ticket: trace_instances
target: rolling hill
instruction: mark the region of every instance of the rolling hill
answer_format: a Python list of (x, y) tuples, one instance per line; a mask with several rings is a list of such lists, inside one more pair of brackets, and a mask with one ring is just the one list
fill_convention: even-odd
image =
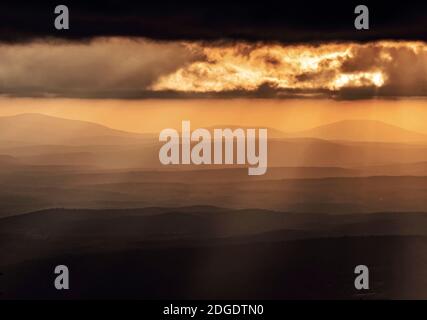
[[(179, 170), (217, 168), (219, 166), (162, 166), (158, 159), (158, 153), (162, 143), (158, 141), (156, 134), (141, 134), (115, 130), (98, 124), (82, 121), (64, 119), (38, 114), (23, 114), (15, 116), (0, 117), (0, 154), (14, 157), (14, 162), (25, 165), (86, 166), (105, 168), (155, 168)], [(388, 165), (427, 162), (427, 140), (427, 136), (377, 121), (359, 120), (349, 120), (330, 124), (293, 134), (292, 136), (275, 129), (269, 129), (268, 160), (269, 168), (278, 167), (350, 167)], [(236, 129), (233, 125), (221, 126), (216, 127)]]
[[(253, 209), (249, 210), (234, 210), (211, 207), (193, 206), (174, 208), (141, 208), (130, 210), (75, 210), (51, 209), (0, 219), (1, 260), (3, 299), (67, 299), (74, 298), (97, 299), (104, 298), (157, 299), (237, 299), (241, 298), (250, 299), (361, 299), (426, 299), (427, 241), (426, 214), (409, 212), (342, 215), (296, 214)], [(73, 273), (73, 289), (65, 294), (59, 294), (52, 285), (52, 267), (60, 263), (69, 266)], [(362, 293), (353, 288), (354, 267), (362, 262), (368, 266), (372, 277), (370, 290)], [(394, 281), (397, 273), (402, 281)]]
[(379, 121), (369, 120), (346, 120), (320, 126), (293, 134), (296, 137), (308, 137), (329, 140), (342, 140), (370, 142), (427, 142), (427, 135), (422, 134)]
[(135, 143), (143, 139), (152, 136), (141, 134), (128, 132), (112, 129), (102, 125), (84, 121), (64, 119), (40, 114), (23, 114), (5, 117), (0, 117), (0, 137), (2, 141), (15, 141), (16, 143), (32, 145), (58, 144), (67, 145), (82, 145), (95, 144), (99, 145), (112, 144)]

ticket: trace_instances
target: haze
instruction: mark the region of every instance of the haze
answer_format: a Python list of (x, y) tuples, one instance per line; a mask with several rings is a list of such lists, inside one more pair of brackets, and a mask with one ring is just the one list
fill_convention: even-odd
[(105, 125), (112, 128), (131, 132), (150, 133), (157, 133), (166, 128), (179, 128), (183, 119), (191, 121), (194, 127), (208, 127), (218, 125), (232, 125), (264, 127), (275, 128), (285, 132), (292, 132), (309, 129), (322, 125), (344, 120), (375, 120), (398, 126), (405, 129), (427, 134), (427, 112), (425, 99), (400, 99), (392, 100), (378, 99), (343, 101), (327, 99), (182, 99), (117, 100), (111, 99), (68, 99), (28, 98), (10, 98), (2, 97), (0, 101), (0, 116), (7, 116), (25, 113), (39, 113), (69, 119), (89, 121)]

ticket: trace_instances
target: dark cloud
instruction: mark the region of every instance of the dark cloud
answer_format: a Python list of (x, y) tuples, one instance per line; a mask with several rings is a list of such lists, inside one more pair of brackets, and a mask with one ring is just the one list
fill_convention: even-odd
[(361, 72), (378, 69), (383, 71), (387, 78), (385, 85), (379, 88), (373, 89), (366, 88), (363, 90), (341, 90), (342, 96), (348, 96), (348, 92), (357, 96), (374, 96), (374, 95), (387, 97), (396, 96), (427, 96), (427, 51), (423, 50), (414, 50), (409, 47), (402, 46), (398, 47), (383, 47), (372, 44), (357, 48), (355, 48), (353, 57), (342, 64), (341, 72)]
[(22, 44), (0, 44), (0, 95), (18, 97), (59, 97), (80, 98), (133, 99), (160, 98), (164, 99), (195, 98), (310, 98), (356, 99), (427, 96), (427, 44), (422, 42), (393, 42), (387, 41), (362, 44), (349, 43), (343, 44), (325, 44), (318, 46), (290, 46), (237, 44), (232, 46), (206, 47), (200, 43), (162, 42), (124, 38), (98, 38), (89, 44), (77, 42), (49, 42), (41, 41)]
[[(0, 96), (18, 98), (44, 98), (101, 99), (138, 100), (145, 99), (240, 99), (244, 98), (253, 99), (315, 99), (354, 100), (360, 100), (376, 98), (383, 99), (396, 99), (414, 96), (406, 92), (397, 96), (393, 88), (389, 87), (379, 90), (375, 87), (351, 88), (344, 88), (338, 91), (333, 91), (325, 89), (278, 89), (267, 84), (261, 86), (256, 90), (251, 91), (243, 90), (232, 90), (217, 92), (183, 92), (168, 90), (158, 91), (133, 89), (127, 90), (90, 90), (86, 89), (78, 90), (65, 90), (55, 89), (47, 90), (44, 88), (27, 88), (0, 90)], [(427, 97), (426, 92), (419, 92), (418, 97)]]
[(154, 81), (161, 76), (170, 73), (188, 63), (198, 59), (197, 53), (191, 52), (179, 43), (170, 43), (164, 44), (151, 41), (110, 38), (108, 39), (98, 39), (89, 45), (78, 43), (58, 43), (34, 42), (27, 44), (0, 45), (0, 93), (15, 96), (71, 96), (76, 97), (90, 95), (97, 96), (103, 93), (109, 95), (113, 92), (118, 96), (133, 96), (137, 92), (145, 89)]
[(217, 92), (208, 92), (204, 93), (198, 92), (181, 92), (169, 90), (158, 91), (133, 89), (129, 90), (64, 90), (54, 89), (46, 91), (40, 88), (25, 88), (25, 90), (8, 90), (4, 92), (0, 89), (0, 96), (18, 98), (51, 98), (106, 99), (132, 100), (147, 99), (234, 99), (238, 98), (265, 99), (300, 99), (321, 98), (344, 99), (354, 99), (350, 96), (340, 95), (331, 91), (325, 90), (307, 90), (285, 89), (279, 90), (267, 84), (253, 91), (239, 90), (233, 90)]
[[(79, 40), (85, 40), (100, 36), (121, 36), (146, 37), (158, 40), (209, 40), (230, 39), (256, 41), (277, 41), (286, 43), (336, 41), (367, 41), (383, 39), (427, 40), (427, 1), (418, 2), (414, 1), (397, 2), (385, 1), (363, 1), (369, 7), (371, 29), (367, 31), (358, 31), (354, 29), (354, 8), (360, 1), (259, 1), (255, 2), (247, 1), (124, 1), (47, 1), (39, 2), (31, 1), (7, 0), (0, 3), (0, 41), (14, 42), (31, 40), (42, 37), (55, 37)], [(59, 4), (66, 4), (70, 10), (70, 30), (58, 31), (54, 29), (54, 7)]]

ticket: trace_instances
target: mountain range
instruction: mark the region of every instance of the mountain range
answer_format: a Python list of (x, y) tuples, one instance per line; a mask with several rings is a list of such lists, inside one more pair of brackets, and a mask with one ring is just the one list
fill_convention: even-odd
[(16, 144), (33, 145), (59, 144), (64, 145), (86, 145), (95, 144), (99, 145), (110, 144), (135, 143), (147, 137), (147, 135), (112, 129), (102, 125), (90, 122), (77, 120), (71, 120), (39, 114), (28, 113), (12, 116), (0, 117), (0, 141), (9, 142), (10, 145)]
[[(0, 117), (0, 137), (1, 145), (11, 145), (19, 143), (33, 145), (47, 145), (51, 144), (70, 145), (103, 145), (139, 143), (145, 139), (157, 139), (157, 133), (135, 133), (114, 129), (98, 124), (86, 121), (65, 119), (41, 114), (26, 113), (12, 116)], [(370, 142), (427, 143), (427, 135), (405, 129), (379, 121), (369, 120), (345, 120), (323, 125), (307, 130), (295, 132), (286, 132), (273, 128), (268, 128), (269, 138), (274, 139), (305, 138), (311, 138), (338, 141), (351, 141)], [(226, 128), (237, 129), (236, 125), (218, 125), (214, 128)]]
[(427, 135), (401, 128), (397, 126), (374, 120), (344, 120), (316, 127), (308, 130), (302, 131), (292, 135), (296, 137), (310, 137), (328, 140), (345, 140), (349, 141), (378, 142), (427, 142)]
[[(134, 133), (112, 129), (102, 125), (84, 121), (63, 119), (39, 114), (23, 114), (15, 116), (0, 117), (0, 163), (3, 168), (20, 165), (53, 166), (80, 166), (106, 168), (157, 168), (179, 170), (184, 169), (206, 169), (210, 166), (167, 166), (161, 166), (158, 159), (158, 153), (162, 143), (158, 141), (157, 133)], [(425, 135), (380, 122), (367, 120), (346, 120), (295, 133), (286, 133), (276, 129), (269, 129), (268, 160), (269, 168), (278, 167), (340, 167), (377, 166), (427, 162), (427, 140)], [(215, 126), (219, 128), (237, 128), (234, 126)]]

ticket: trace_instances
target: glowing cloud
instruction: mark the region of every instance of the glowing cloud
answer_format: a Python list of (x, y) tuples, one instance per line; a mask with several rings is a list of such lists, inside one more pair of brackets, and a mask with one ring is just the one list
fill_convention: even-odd
[(388, 96), (427, 96), (427, 43), (386, 41), (365, 43), (333, 43), (317, 45), (293, 45), (235, 42), (188, 42), (172, 41), (156, 42), (145, 39), (117, 38), (98, 38), (89, 42), (41, 41), (18, 44), (0, 44), (0, 96), (29, 97), (112, 98), (125, 98), (138, 99), (142, 98), (235, 97), (250, 96), (274, 98), (299, 97), (319, 97), (347, 99)]
[(199, 44), (187, 44), (190, 50), (200, 52), (205, 58), (201, 61), (195, 61), (170, 74), (163, 76), (150, 87), (154, 90), (168, 90), (202, 92), (216, 92), (238, 90), (255, 90), (266, 84), (273, 88), (280, 89), (305, 89), (338, 91), (343, 88), (381, 87), (387, 84), (391, 67), (398, 54), (403, 50), (408, 51), (424, 60), (427, 67), (427, 46), (421, 42), (387, 42), (383, 41), (367, 44), (346, 43), (342, 44), (325, 44), (317, 46), (307, 45), (294, 46), (251, 44), (241, 43), (223, 46), (203, 46)]

